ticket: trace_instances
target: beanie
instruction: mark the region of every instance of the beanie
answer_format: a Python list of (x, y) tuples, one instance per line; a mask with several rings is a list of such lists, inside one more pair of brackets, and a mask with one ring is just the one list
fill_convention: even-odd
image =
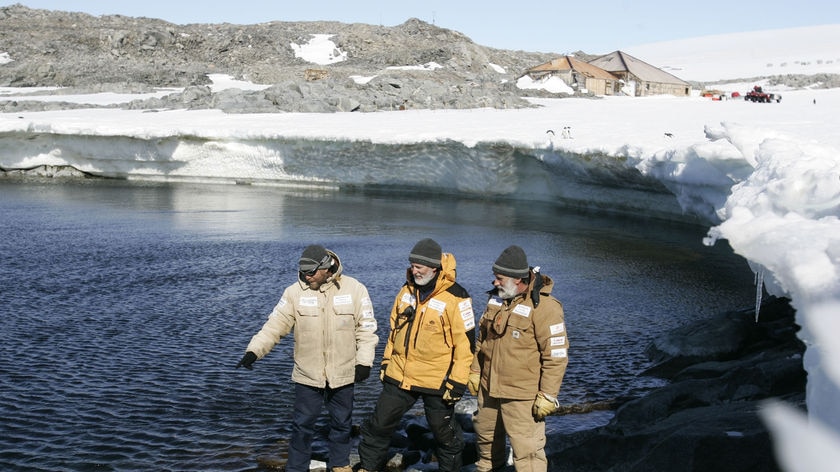
[(435, 241), (429, 238), (426, 238), (421, 240), (414, 246), (409, 255), (409, 261), (415, 263), (421, 264), (430, 267), (437, 268), (441, 268), (441, 264), (442, 250), (440, 245)]
[(320, 245), (311, 245), (306, 247), (301, 256), (299, 262), (299, 270), (302, 272), (307, 272), (328, 267), (331, 261), (331, 258), (325, 248)]
[(515, 278), (526, 278), (529, 273), (529, 266), (525, 252), (521, 247), (515, 245), (511, 245), (502, 252), (493, 265), (493, 273)]

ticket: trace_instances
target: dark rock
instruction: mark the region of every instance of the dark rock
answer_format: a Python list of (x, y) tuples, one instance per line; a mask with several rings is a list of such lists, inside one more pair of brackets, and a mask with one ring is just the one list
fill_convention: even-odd
[[(610, 423), (600, 428), (573, 434), (551, 436), (548, 447), (551, 472), (609, 471), (613, 472), (670, 471), (779, 471), (769, 433), (757, 414), (764, 400), (774, 398), (804, 409), (806, 375), (802, 365), (804, 347), (794, 334), (798, 329), (788, 300), (772, 299), (763, 305), (759, 322), (750, 311), (728, 313), (705, 322), (676, 330), (650, 352), (659, 362), (657, 372), (666, 372), (671, 378), (671, 383), (641, 398), (632, 400), (619, 407)], [(702, 326), (725, 325), (737, 332), (737, 336), (723, 335), (723, 347), (714, 347), (721, 331), (717, 329), (701, 330)]]
[(608, 428), (580, 433), (568, 438), (551, 438), (550, 471), (557, 472), (608, 471), (612, 472), (685, 471), (778, 471), (779, 467), (775, 460), (768, 432), (757, 416), (758, 404), (754, 402), (740, 402), (677, 411), (667, 417), (632, 430), (615, 431)]
[(794, 335), (798, 329), (793, 323), (794, 312), (786, 301), (774, 298), (765, 303), (759, 318), (759, 322), (755, 322), (754, 313), (750, 310), (746, 310), (724, 313), (713, 318), (675, 329), (662, 338), (656, 340), (645, 350), (654, 365), (645, 371), (645, 374), (669, 379), (687, 366), (707, 361), (725, 361), (739, 357), (752, 350), (780, 343), (797, 345), (799, 342)]
[[(510, 84), (528, 68), (557, 56), (553, 54), (500, 50), (477, 45), (461, 33), (413, 19), (394, 27), (328, 22), (271, 22), (252, 25), (214, 24), (178, 25), (155, 19), (31, 9), (21, 5), (0, 7), (0, 49), (13, 60), (0, 66), (0, 86), (60, 86), (78, 91), (110, 85), (141, 84), (148, 88), (200, 86), (210, 83), (209, 74), (222, 74), (264, 85), (284, 84), (278, 91), (238, 91), (239, 96), (210, 97), (191, 89), (164, 99), (135, 100), (127, 109), (186, 108), (193, 109), (217, 107), (231, 113), (298, 111), (329, 112), (396, 110), (402, 105), (412, 108), (469, 108), (482, 107), (511, 108), (532, 106)], [(348, 59), (327, 65), (311, 64), (296, 56), (292, 45), (306, 44), (314, 34), (327, 34)], [(21, 101), (12, 107), (0, 103), (6, 111), (43, 109), (42, 103)], [(433, 63), (440, 67), (431, 70), (404, 69)], [(356, 77), (373, 78), (358, 84)], [(505, 69), (499, 73), (491, 64)]]

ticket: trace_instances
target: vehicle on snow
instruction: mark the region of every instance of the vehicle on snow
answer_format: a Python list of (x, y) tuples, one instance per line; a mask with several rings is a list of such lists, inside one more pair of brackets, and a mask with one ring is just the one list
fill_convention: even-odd
[(773, 93), (768, 93), (763, 91), (761, 86), (757, 85), (753, 87), (753, 89), (744, 95), (744, 99), (747, 101), (768, 103), (774, 101), (778, 103), (782, 98), (781, 94)]

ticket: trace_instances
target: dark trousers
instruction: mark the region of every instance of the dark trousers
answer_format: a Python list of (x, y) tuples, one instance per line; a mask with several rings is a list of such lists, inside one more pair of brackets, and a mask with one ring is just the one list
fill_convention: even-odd
[(289, 472), (309, 472), (316, 421), (320, 416), (323, 407), (326, 406), (330, 418), (329, 427), (329, 467), (348, 466), (351, 447), (352, 410), (354, 396), (354, 385), (350, 384), (339, 388), (317, 388), (295, 383), (295, 403), (293, 415), (292, 432), (286, 469)]
[(389, 383), (385, 383), (372, 415), (361, 427), (361, 441), (358, 448), (360, 459), (360, 467), (369, 471), (382, 471), (388, 459), (391, 436), (399, 426), (403, 416), (415, 403), (420, 397), (423, 401), (426, 418), (435, 439), (439, 470), (443, 472), (458, 472), (462, 466), (463, 435), (460, 426), (454, 419), (454, 406), (445, 404), (440, 395), (430, 395), (407, 391)]

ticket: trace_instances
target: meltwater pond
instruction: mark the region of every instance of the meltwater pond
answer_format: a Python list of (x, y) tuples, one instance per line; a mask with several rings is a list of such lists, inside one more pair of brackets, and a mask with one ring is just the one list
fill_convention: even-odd
[[(258, 330), (285, 286), (295, 281), (297, 257), (307, 244), (320, 243), (339, 253), (347, 271), (368, 286), (380, 325), (380, 353), (386, 337), (388, 308), (404, 279), (408, 251), (420, 238), (433, 237), (458, 259), (458, 280), (472, 295), (479, 314), (492, 278), (490, 267), (503, 248), (514, 243), (524, 247), (531, 262), (556, 280), (555, 295), (564, 303), (570, 342), (570, 363), (560, 396), (563, 404), (595, 402), (644, 393), (659, 382), (638, 374), (649, 365), (642, 351), (650, 341), (668, 329), (724, 311), (752, 306), (755, 288), (747, 264), (722, 242), (712, 248), (701, 245), (706, 228), (647, 219), (564, 212), (551, 205), (315, 190), (225, 185), (135, 183), (122, 181), (7, 181), (0, 181), (0, 300), (0, 417), (0, 469), (9, 470), (260, 470), (260, 456), (283, 456), (291, 414), (291, 340), (285, 340), (252, 371), (234, 368), (251, 336)], [(356, 424), (370, 412), (380, 387), (376, 371), (357, 391)], [(551, 417), (550, 430), (559, 433), (593, 426), (605, 416)]]

